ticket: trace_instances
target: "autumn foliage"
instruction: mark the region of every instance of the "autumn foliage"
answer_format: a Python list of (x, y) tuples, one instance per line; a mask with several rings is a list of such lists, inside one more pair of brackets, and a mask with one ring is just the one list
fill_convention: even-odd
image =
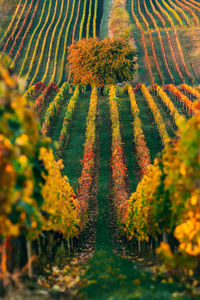
[(131, 80), (133, 76), (135, 69), (135, 60), (136, 52), (134, 48), (132, 48), (126, 40), (122, 39), (113, 40), (107, 39), (100, 41), (96, 38), (91, 38), (87, 39), (83, 39), (74, 44), (71, 45), (68, 50), (69, 53), (68, 58), (69, 80), (74, 84), (82, 84), (80, 85), (92, 84), (96, 85), (100, 87), (106, 84), (113, 84), (118, 82), (122, 82), (126, 80)]

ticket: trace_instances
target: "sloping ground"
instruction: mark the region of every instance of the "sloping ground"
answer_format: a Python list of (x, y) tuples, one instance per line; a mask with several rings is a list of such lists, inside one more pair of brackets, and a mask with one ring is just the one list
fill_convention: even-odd
[[(1, 24), (0, 33), (2, 36), (5, 32), (11, 21), (13, 15), (17, 6), (17, 3), (13, 3), (13, 1), (11, 1), (1, 0), (0, 7), (0, 16)], [(6, 1), (6, 6), (5, 4)]]
[[(127, 7), (133, 27), (133, 35), (138, 53), (138, 63), (139, 67), (136, 75), (133, 81), (134, 85), (140, 82), (144, 82), (148, 85), (152, 83), (152, 80), (161, 85), (169, 83), (179, 84), (185, 82), (189, 84), (199, 84), (200, 80), (199, 52), (200, 28), (196, 26), (187, 11), (185, 11), (191, 26), (190, 28), (181, 14), (174, 12), (174, 14), (166, 8), (162, 1), (142, 0), (143, 1), (131, 0), (127, 0)], [(197, 19), (199, 19), (199, 12), (192, 8)], [(164, 83), (159, 73), (159, 68), (164, 80)], [(150, 77), (152, 72), (153, 79)], [(182, 25), (178, 23), (182, 21)], [(144, 39), (142, 39), (142, 35), (144, 35)], [(169, 73), (169, 72), (171, 72), (171, 78)]]
[(14, 16), (8, 31), (5, 37), (0, 31), (0, 48), (1, 54), (8, 53), (14, 62), (14, 69), (19, 75), (24, 77), (27, 81), (28, 85), (32, 85), (34, 82), (41, 81), (48, 85), (49, 81), (54, 81), (60, 85), (67, 80), (66, 60), (67, 56), (67, 47), (71, 44), (73, 40), (78, 40), (84, 37), (95, 36), (100, 36), (100, 26), (103, 9), (103, 2), (99, 0), (61, 0), (63, 1), (54, 0), (47, 1), (36, 0), (19, 1), (19, 6), (18, 13)]
[(109, 18), (110, 11), (112, 7), (112, 0), (105, 0), (107, 1), (102, 1), (103, 14), (102, 17), (100, 28), (100, 35), (101, 39), (103, 39), (108, 36), (108, 26), (107, 26)]
[(185, 30), (180, 30), (179, 33), (179, 37), (182, 45), (185, 58), (193, 72), (198, 83), (200, 82), (200, 27), (196, 27), (198, 28), (193, 28)]

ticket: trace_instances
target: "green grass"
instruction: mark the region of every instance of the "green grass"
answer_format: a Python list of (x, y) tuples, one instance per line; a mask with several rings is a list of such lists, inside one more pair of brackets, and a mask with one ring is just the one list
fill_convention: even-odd
[(121, 133), (123, 145), (124, 154), (125, 162), (127, 168), (128, 178), (130, 189), (131, 192), (135, 191), (137, 184), (137, 174), (139, 170), (138, 169), (136, 155), (135, 151), (134, 136), (133, 124), (133, 119), (130, 106), (130, 101), (128, 96), (125, 97), (121, 98), (120, 97), (119, 103), (120, 121)]
[(112, 5), (112, 0), (104, 0), (103, 3), (103, 15), (101, 20), (100, 31), (100, 35), (101, 39), (103, 39), (108, 36), (108, 24), (109, 16)]
[(69, 177), (69, 180), (72, 185), (75, 189), (78, 187), (78, 178), (80, 177), (81, 173), (81, 161), (83, 157), (84, 145), (85, 140), (86, 122), (89, 106), (90, 95), (82, 95), (79, 101), (79, 103), (76, 111), (75, 111), (73, 120), (71, 125), (70, 132), (69, 141), (65, 150), (64, 149), (63, 158), (64, 164), (65, 166), (63, 172), (65, 174)]

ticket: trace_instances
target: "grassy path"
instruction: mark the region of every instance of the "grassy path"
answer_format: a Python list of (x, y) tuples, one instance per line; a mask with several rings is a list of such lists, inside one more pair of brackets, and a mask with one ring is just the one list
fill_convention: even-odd
[(97, 222), (96, 249), (94, 255), (89, 263), (88, 269), (83, 280), (87, 282), (79, 291), (75, 298), (76, 299), (83, 299), (102, 300), (108, 299), (110, 300), (139, 299), (143, 300), (148, 299), (167, 300), (175, 298), (171, 295), (177, 290), (173, 284), (166, 284), (151, 280), (151, 274), (141, 268), (134, 265), (130, 260), (117, 256), (113, 251), (113, 246), (111, 240), (111, 232), (108, 225), (109, 211), (109, 205), (108, 201), (110, 191), (109, 186), (110, 172), (109, 163), (111, 155), (110, 148), (110, 126), (108, 100), (105, 98), (100, 98), (100, 112), (99, 131), (97, 144), (97, 148), (99, 144), (99, 171), (98, 192), (97, 196), (98, 202), (98, 210), (99, 212)]
[(74, 188), (78, 188), (78, 178), (80, 177), (81, 173), (81, 161), (83, 157), (84, 144), (85, 140), (86, 120), (88, 112), (89, 106), (90, 95), (82, 95), (77, 106), (77, 110), (75, 111), (73, 120), (71, 125), (70, 132), (69, 141), (67, 146), (63, 154), (64, 166), (65, 166), (63, 171), (69, 178), (70, 184), (72, 184)]
[(131, 192), (135, 191), (137, 184), (137, 174), (139, 171), (137, 164), (135, 152), (134, 136), (134, 132), (132, 122), (133, 124), (133, 119), (130, 106), (130, 101), (128, 96), (120, 98), (119, 99), (119, 103), (120, 103), (119, 107), (120, 119), (121, 131), (123, 146), (125, 163), (127, 168), (128, 173), (128, 177), (130, 185), (130, 192)]
[(141, 92), (140, 91), (135, 94), (136, 100), (137, 103), (140, 111), (140, 115), (139, 116), (142, 122), (143, 129), (147, 145), (150, 150), (151, 155), (151, 159), (152, 163), (155, 157), (156, 157), (157, 153), (161, 151), (162, 147), (161, 139), (160, 138), (159, 133), (156, 126), (155, 121), (152, 114), (150, 109), (147, 104)]

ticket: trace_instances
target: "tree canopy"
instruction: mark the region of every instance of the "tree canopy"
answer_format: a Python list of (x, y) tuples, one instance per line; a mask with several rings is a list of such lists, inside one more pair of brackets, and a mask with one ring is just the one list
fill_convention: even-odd
[(88, 84), (94, 84), (101, 87), (107, 84), (114, 84), (122, 82), (128, 80), (132, 80), (136, 66), (136, 50), (131, 46), (127, 40), (123, 39), (106, 39), (101, 41), (96, 38), (90, 38), (88, 39), (83, 39), (71, 45), (68, 49), (69, 54), (68, 57), (68, 61), (69, 79), (74, 85), (77, 84), (85, 85)]

